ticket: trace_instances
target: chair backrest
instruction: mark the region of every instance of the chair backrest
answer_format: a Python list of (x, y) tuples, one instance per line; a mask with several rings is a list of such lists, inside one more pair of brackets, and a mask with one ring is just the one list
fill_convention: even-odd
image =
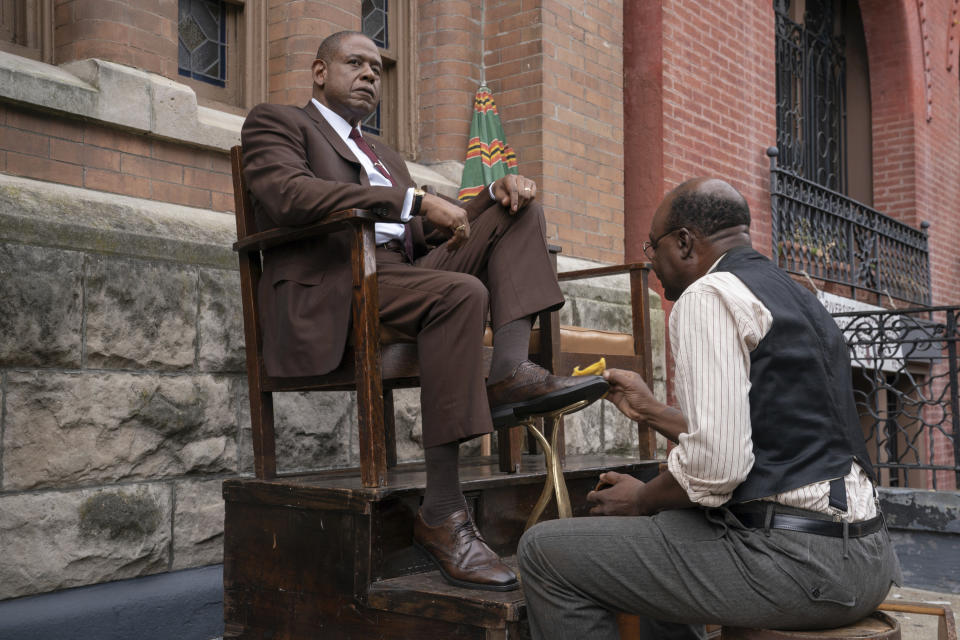
[[(256, 307), (256, 294), (262, 273), (261, 257), (257, 251), (238, 251), (243, 320), (245, 336), (247, 374), (249, 383), (249, 399), (250, 403), (255, 474), (260, 479), (270, 479), (276, 476), (276, 458), (272, 395), (263, 392), (262, 337)], [(242, 150), (239, 145), (231, 148), (230, 154), (234, 189), (236, 226), (239, 241), (256, 232), (253, 207), (242, 174)]]
[(236, 145), (229, 150), (232, 170), (238, 240), (242, 240), (256, 231), (254, 219), (254, 211), (242, 173), (243, 164), (242, 159), (242, 146)]

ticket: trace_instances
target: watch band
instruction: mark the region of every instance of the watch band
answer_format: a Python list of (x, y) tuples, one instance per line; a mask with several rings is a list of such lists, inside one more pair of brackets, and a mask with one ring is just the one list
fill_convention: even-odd
[(423, 198), (426, 192), (422, 189), (416, 187), (413, 192), (413, 199), (410, 211), (410, 215), (414, 216), (418, 215), (420, 210)]

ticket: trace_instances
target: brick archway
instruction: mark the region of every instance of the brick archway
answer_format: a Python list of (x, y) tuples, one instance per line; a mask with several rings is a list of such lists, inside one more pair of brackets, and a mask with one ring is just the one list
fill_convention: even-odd
[(869, 63), (872, 116), (874, 206), (888, 215), (915, 226), (919, 225), (917, 214), (916, 148), (918, 123), (923, 113), (924, 93), (921, 35), (914, 0), (859, 0)]

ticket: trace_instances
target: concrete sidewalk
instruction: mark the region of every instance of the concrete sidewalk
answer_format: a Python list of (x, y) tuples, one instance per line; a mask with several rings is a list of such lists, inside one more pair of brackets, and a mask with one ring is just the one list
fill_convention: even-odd
[[(892, 616), (898, 619), (901, 627), (901, 640), (938, 640), (938, 616), (922, 615), (906, 613), (887, 612)], [(896, 601), (907, 601), (934, 604), (947, 605), (952, 609), (955, 619), (960, 615), (960, 594), (939, 592), (910, 588), (903, 588), (893, 587), (887, 600)]]

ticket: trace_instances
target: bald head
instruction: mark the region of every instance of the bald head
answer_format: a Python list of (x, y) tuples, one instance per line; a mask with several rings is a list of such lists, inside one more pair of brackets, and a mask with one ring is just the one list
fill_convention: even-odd
[(651, 261), (654, 270), (664, 287), (664, 295), (669, 300), (676, 300), (686, 287), (705, 274), (716, 261), (731, 248), (750, 245), (749, 225), (750, 217), (748, 203), (738, 191), (722, 180), (711, 178), (696, 178), (683, 183), (668, 193), (654, 215), (650, 231), (650, 241), (644, 243), (644, 252)]
[(705, 237), (710, 236), (720, 230), (743, 225), (750, 226), (750, 214), (747, 201), (735, 188), (725, 181), (714, 178), (694, 178), (679, 185), (670, 193), (672, 197), (665, 221), (668, 228), (685, 227)]

